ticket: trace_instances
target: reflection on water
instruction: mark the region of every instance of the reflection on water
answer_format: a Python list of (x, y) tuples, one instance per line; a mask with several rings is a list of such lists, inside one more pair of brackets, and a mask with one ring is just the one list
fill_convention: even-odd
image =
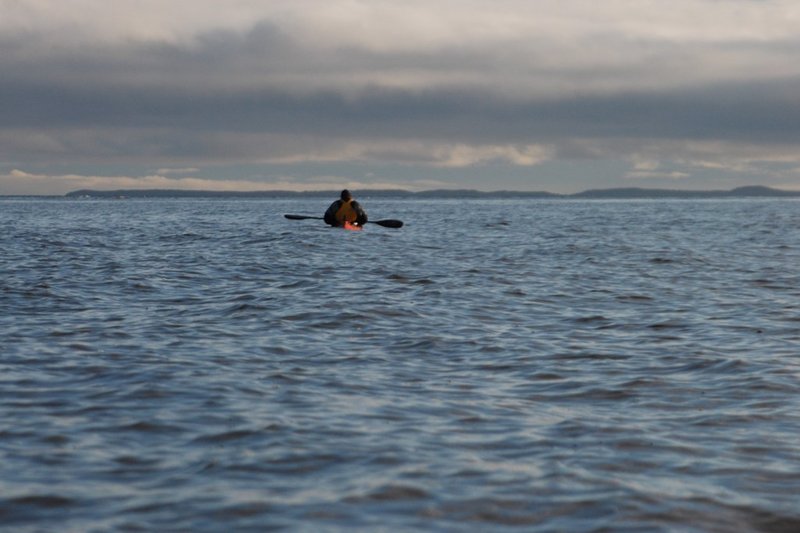
[(156, 530), (375, 529), (494, 530), (509, 528), (552, 530), (799, 530), (800, 404), (800, 202), (783, 200), (705, 201), (364, 200), (372, 217), (404, 219), (400, 231), (372, 225), (358, 233), (326, 228), (320, 221), (286, 221), (283, 213), (319, 214), (316, 200), (162, 200), (102, 201), (0, 199), (0, 331), (2, 337), (0, 414), (0, 522), (19, 530)]

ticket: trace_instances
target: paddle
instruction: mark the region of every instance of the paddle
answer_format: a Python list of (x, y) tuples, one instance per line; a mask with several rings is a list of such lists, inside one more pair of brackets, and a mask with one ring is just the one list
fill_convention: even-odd
[[(369, 220), (368, 223), (372, 223), (377, 224), (384, 227), (395, 228), (400, 228), (403, 226), (403, 222), (399, 220), (388, 219), (386, 220)], [(322, 217), (301, 215), (285, 214), (285, 218), (292, 220), (314, 219), (323, 220), (325, 219)]]

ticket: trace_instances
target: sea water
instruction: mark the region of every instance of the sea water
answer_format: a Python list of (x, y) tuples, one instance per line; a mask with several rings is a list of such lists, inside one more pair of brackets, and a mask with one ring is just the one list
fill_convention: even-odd
[(0, 199), (0, 528), (12, 531), (787, 531), (800, 531), (800, 202), (791, 200), (574, 201), (570, 200), (408, 200), (359, 197), (373, 219), (402, 218), (402, 230), (368, 224), (361, 233), (331, 229), (318, 220), (287, 221), (285, 213), (321, 216), (328, 199), (146, 199), (128, 200)]

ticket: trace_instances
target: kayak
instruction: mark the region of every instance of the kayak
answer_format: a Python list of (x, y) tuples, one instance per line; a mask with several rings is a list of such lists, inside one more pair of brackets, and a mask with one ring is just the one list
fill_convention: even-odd
[[(367, 222), (390, 228), (401, 228), (404, 224), (402, 220), (389, 219), (384, 220), (370, 220)], [(291, 220), (298, 220), (311, 219), (324, 220), (324, 217), (301, 215), (285, 214), (284, 217)], [(350, 225), (352, 227), (347, 227), (344, 229), (355, 230), (361, 230), (362, 226)]]
[(355, 231), (359, 231), (363, 229), (363, 226), (362, 226), (352, 223), (345, 221), (342, 227), (343, 229), (348, 230)]

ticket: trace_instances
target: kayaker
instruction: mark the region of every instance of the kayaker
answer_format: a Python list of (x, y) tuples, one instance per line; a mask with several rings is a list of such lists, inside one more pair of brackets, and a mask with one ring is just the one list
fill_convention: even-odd
[(368, 220), (367, 214), (357, 201), (354, 200), (349, 190), (345, 189), (340, 193), (340, 199), (333, 202), (324, 214), (324, 221), (331, 226), (342, 226), (346, 222), (354, 223), (358, 225), (364, 225)]

